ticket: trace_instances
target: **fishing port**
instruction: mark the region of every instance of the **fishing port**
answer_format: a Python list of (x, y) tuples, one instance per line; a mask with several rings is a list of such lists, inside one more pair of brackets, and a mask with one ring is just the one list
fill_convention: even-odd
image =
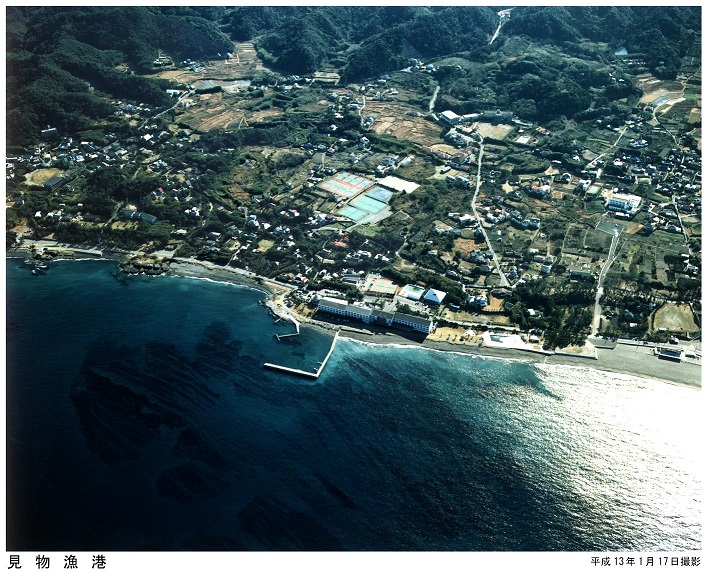
[(325, 367), (334, 350), (338, 338), (339, 332), (336, 332), (332, 342), (331, 347), (323, 361), (321, 362), (319, 367), (316, 372), (311, 372), (295, 368), (292, 368), (268, 362), (264, 363), (264, 367), (266, 368), (302, 376), (307, 378), (317, 380)]

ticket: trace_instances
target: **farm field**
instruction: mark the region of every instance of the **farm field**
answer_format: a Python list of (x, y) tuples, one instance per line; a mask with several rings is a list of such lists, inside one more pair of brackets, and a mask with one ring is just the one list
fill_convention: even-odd
[(282, 110), (276, 109), (265, 109), (251, 112), (244, 108), (248, 101), (224, 92), (216, 93), (203, 94), (197, 97), (193, 105), (178, 117), (180, 122), (198, 131), (206, 131), (214, 129), (236, 129), (243, 125), (242, 120), (248, 125), (261, 121), (267, 118), (282, 115)]
[(409, 105), (397, 102), (372, 101), (368, 99), (364, 111), (364, 116), (371, 116), (375, 119), (372, 129), (375, 133), (389, 135), (425, 146), (431, 146), (439, 142), (441, 137), (441, 126), (424, 117), (406, 115), (414, 109)]
[(194, 71), (188, 68), (164, 70), (151, 76), (187, 84), (206, 79), (228, 81), (242, 78), (257, 72), (266, 71), (257, 55), (253, 41), (244, 42), (234, 43), (234, 49), (230, 58), (223, 60), (204, 62)]

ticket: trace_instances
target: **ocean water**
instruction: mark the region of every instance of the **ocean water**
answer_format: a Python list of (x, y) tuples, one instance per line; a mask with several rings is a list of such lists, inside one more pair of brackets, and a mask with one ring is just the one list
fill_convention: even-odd
[(7, 549), (12, 551), (233, 550), (691, 551), (701, 549), (701, 402), (698, 390), (591, 369), (439, 352), (413, 347), (376, 346), (340, 338), (322, 376), (315, 382), (263, 369), (265, 360), (311, 371), (326, 356), (332, 337), (303, 326), (301, 335), (278, 343), (273, 334), (291, 333), (292, 325), (276, 323), (258, 303), (263, 294), (247, 288), (182, 277), (114, 277), (115, 263), (104, 261), (54, 261), (45, 276), (33, 276), (18, 258), (7, 260)]

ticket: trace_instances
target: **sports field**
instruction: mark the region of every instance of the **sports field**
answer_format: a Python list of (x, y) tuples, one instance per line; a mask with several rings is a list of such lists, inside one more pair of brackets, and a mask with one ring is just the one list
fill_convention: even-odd
[(395, 193), (379, 186), (377, 186), (372, 190), (367, 193), (366, 196), (376, 200), (381, 201), (386, 203), (391, 197)]
[(691, 306), (687, 304), (676, 304), (666, 303), (654, 312), (652, 325), (655, 330), (666, 330), (672, 332), (683, 332), (688, 334), (692, 334), (698, 332), (699, 328), (695, 322)]
[(419, 301), (425, 290), (425, 288), (416, 285), (408, 284), (399, 292), (399, 296), (409, 299)]
[(374, 181), (348, 172), (343, 172), (336, 175), (320, 184), (319, 187), (325, 190), (346, 198), (350, 198), (363, 191), (374, 184)]
[(357, 222), (368, 215), (376, 214), (383, 210), (387, 205), (386, 203), (373, 198), (367, 194), (359, 197), (351, 201), (349, 205), (340, 210), (339, 214)]
[(386, 208), (386, 203), (372, 198), (366, 195), (353, 200), (350, 204), (356, 208), (365, 211), (370, 214), (375, 214)]
[(375, 275), (368, 275), (365, 284), (365, 290), (374, 294), (389, 295), (393, 296), (397, 288), (397, 286), (391, 280)]
[(364, 211), (351, 206), (347, 206), (339, 211), (339, 214), (352, 220), (357, 222), (369, 214), (371, 214)]

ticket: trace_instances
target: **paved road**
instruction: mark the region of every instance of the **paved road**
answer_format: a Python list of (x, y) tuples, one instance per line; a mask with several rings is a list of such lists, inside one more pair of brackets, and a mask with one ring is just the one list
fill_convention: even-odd
[(600, 325), (601, 312), (601, 308), (600, 300), (603, 295), (603, 284), (605, 277), (615, 258), (615, 252), (619, 243), (620, 235), (617, 225), (616, 225), (607, 260), (601, 270), (598, 281), (598, 287), (595, 300), (593, 321), (591, 331), (591, 336), (596, 336)]
[(590, 168), (594, 166), (601, 158), (610, 153), (611, 149), (615, 148), (623, 137), (627, 130), (627, 126), (624, 126), (621, 130), (616, 140), (610, 148), (599, 155), (589, 162), (588, 167)]
[(478, 215), (476, 205), (477, 196), (482, 183), (481, 175), (481, 171), (484, 148), (482, 135), (480, 138), (480, 149), (478, 157), (478, 166), (476, 188), (471, 203), (471, 208), (473, 212), (473, 216), (477, 219), (488, 248), (493, 253), (493, 261), (500, 278), (500, 286), (509, 288), (510, 284), (507, 278), (502, 271), (499, 262), (497, 255), (484, 228), (483, 229), (482, 221)]
[(144, 127), (148, 122), (153, 120), (176, 108), (184, 99), (194, 94), (195, 93), (191, 90), (183, 93), (178, 96), (178, 100), (174, 105), (150, 118), (146, 119), (141, 125), (140, 128)]
[(429, 113), (433, 112), (435, 106), (435, 102), (438, 96), (440, 90), (440, 86), (438, 84), (435, 89), (431, 99), (429, 103)]

